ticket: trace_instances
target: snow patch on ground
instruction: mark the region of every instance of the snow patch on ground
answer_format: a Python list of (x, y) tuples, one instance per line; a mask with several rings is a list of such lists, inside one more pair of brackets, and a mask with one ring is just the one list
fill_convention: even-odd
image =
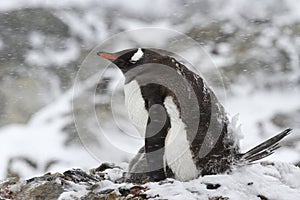
[[(110, 194), (104, 191), (110, 191), (125, 198), (136, 197), (135, 195), (147, 195), (140, 199), (152, 199), (193, 200), (214, 198), (218, 197), (229, 198), (230, 200), (251, 199), (260, 199), (260, 197), (275, 200), (281, 200), (300, 199), (300, 170), (299, 168), (289, 164), (280, 162), (274, 163), (261, 162), (255, 164), (234, 168), (229, 174), (209, 175), (189, 181), (183, 182), (172, 179), (168, 179), (158, 182), (151, 182), (141, 185), (130, 183), (114, 183), (114, 181), (106, 177), (106, 179), (97, 183), (99, 186), (95, 192), (108, 195)], [(63, 197), (67, 199), (73, 196), (79, 197), (85, 190), (85, 188), (81, 189), (75, 186), (74, 188), (68, 188), (68, 190), (72, 190), (75, 192), (69, 192), (67, 191), (61, 195), (60, 200)], [(103, 172), (110, 174), (110, 177), (120, 177), (122, 169), (114, 170), (114, 168)], [(121, 196), (120, 190), (129, 189), (131, 193), (127, 196)], [(133, 187), (139, 188), (139, 192), (132, 190)]]
[(188, 200), (201, 199), (207, 199), (210, 197), (222, 196), (227, 197), (231, 200), (248, 199), (258, 199), (258, 195), (262, 195), (270, 199), (286, 200), (293, 199), (300, 199), (300, 168), (284, 163), (276, 163), (273, 165), (268, 165), (264, 166), (260, 164), (255, 164), (234, 169), (232, 173), (227, 175), (225, 174), (205, 176), (188, 182), (181, 182), (174, 180), (174, 183), (167, 183), (162, 185), (155, 183), (149, 183), (144, 185), (152, 189), (146, 192), (150, 197), (159, 194), (159, 199), (184, 199)]
[[(63, 128), (72, 121), (72, 116), (66, 114), (71, 111), (71, 106), (72, 92), (67, 93), (63, 96), (62, 96), (51, 104), (45, 107), (35, 114), (33, 116), (31, 120), (25, 125), (17, 125), (17, 124), (5, 126), (0, 129), (0, 156), (1, 160), (8, 160), (14, 157), (24, 157), (36, 162), (37, 166), (35, 167), (24, 167), (24, 165), (29, 165), (22, 159), (15, 160), (13, 166), (16, 171), (22, 172), (21, 177), (28, 178), (35, 175), (45, 173), (46, 166), (49, 161), (53, 161), (57, 163), (46, 171), (61, 171), (69, 167), (75, 167), (76, 163), (80, 163), (80, 167), (84, 168), (91, 167), (91, 165), (97, 165), (97, 162), (81, 147), (75, 146), (66, 147), (64, 143), (67, 135), (63, 132)], [(0, 167), (0, 177), (4, 177), (7, 169), (6, 165), (2, 164)], [(82, 162), (82, 158), (84, 158), (84, 162)]]

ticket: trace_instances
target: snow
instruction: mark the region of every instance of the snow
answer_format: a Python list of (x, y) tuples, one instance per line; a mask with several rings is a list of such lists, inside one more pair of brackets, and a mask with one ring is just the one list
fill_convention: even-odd
[[(299, 168), (293, 166), (285, 163), (275, 163), (275, 165), (269, 165), (263, 166), (260, 164), (256, 164), (234, 169), (232, 173), (228, 174), (213, 175), (201, 177), (197, 179), (187, 182), (182, 182), (174, 180), (169, 180), (174, 183), (159, 184), (155, 183), (149, 183), (144, 185), (152, 189), (146, 192), (150, 196), (154, 196), (159, 193), (159, 199), (187, 199), (191, 200), (198, 199), (207, 199), (210, 197), (222, 196), (227, 197), (231, 200), (248, 199), (258, 199), (258, 195), (262, 195), (270, 199), (287, 200), (300, 198), (300, 172)], [(217, 189), (208, 189), (207, 184), (220, 185)]]
[(235, 114), (237, 115), (234, 115), (231, 119), (230, 116), (228, 116), (230, 120), (230, 124), (228, 126), (228, 130), (231, 134), (232, 132), (233, 138), (234, 136), (234, 141), (238, 143), (233, 145), (236, 146), (240, 146), (240, 140), (244, 138), (244, 135), (242, 133), (241, 126), (242, 126), (239, 121), (239, 114)]
[[(237, 167), (233, 168), (231, 172), (225, 174), (211, 175), (196, 178), (196, 179), (184, 182), (168, 178), (168, 179), (158, 182), (148, 182), (142, 185), (131, 183), (114, 183), (118, 178), (122, 177), (123, 169), (116, 167), (100, 172), (105, 174), (105, 179), (100, 181), (94, 180), (90, 180), (72, 181), (65, 178), (62, 180), (64, 191), (58, 198), (60, 200), (79, 199), (90, 193), (99, 195), (104, 194), (103, 198), (112, 194), (116, 197), (126, 199), (138, 197), (134, 195), (143, 195), (144, 198), (151, 199), (176, 199), (180, 200), (184, 199), (191, 200), (206, 199), (220, 197), (227, 198), (231, 200), (250, 199), (261, 199), (258, 197), (265, 197), (266, 199), (279, 200), (300, 199), (300, 169), (292, 165), (281, 162), (269, 163), (268, 161), (255, 164)], [(6, 190), (17, 194), (27, 181), (21, 181), (14, 184), (10, 184)], [(38, 186), (46, 182), (46, 180), (38, 181), (30, 185), (31, 188)], [(139, 192), (134, 192), (134, 188), (139, 188)], [(3, 180), (0, 184), (3, 184), (7, 181)], [(128, 193), (123, 191), (128, 189)]]
[(86, 187), (88, 186), (78, 184), (76, 185), (77, 184), (72, 184), (70, 187), (74, 190), (72, 191), (63, 192), (59, 197), (58, 200), (71, 200), (79, 198), (87, 194), (90, 191), (86, 190)]
[[(64, 147), (65, 135), (62, 130), (64, 126), (71, 122), (72, 117), (65, 114), (71, 110), (71, 105), (72, 93), (70, 92), (61, 97), (35, 114), (29, 122), (25, 125), (10, 125), (0, 128), (0, 156), (1, 160), (8, 160), (13, 157), (22, 157), (30, 159), (37, 162), (37, 168), (31, 167), (23, 167), (28, 164), (21, 159), (16, 161), (13, 166), (18, 172), (22, 172), (21, 176), (28, 178), (44, 173), (45, 168), (49, 160), (58, 161), (56, 165), (48, 170), (53, 171), (61, 171), (69, 167), (73, 167), (77, 165), (83, 168), (89, 167), (92, 165), (97, 165), (97, 162), (85, 151), (80, 147)], [(6, 163), (0, 165), (0, 177), (4, 177), (4, 173), (6, 173)], [(85, 162), (81, 162), (83, 158), (85, 158)]]
[[(300, 93), (297, 88), (292, 92), (287, 90), (279, 92), (275, 91), (271, 91), (257, 92), (250, 95), (245, 91), (245, 87), (241, 88), (245, 93), (241, 91), (236, 98), (231, 98), (226, 100), (225, 107), (228, 112), (232, 114), (239, 114), (239, 120), (241, 125), (241, 129), (244, 137), (240, 142), (241, 148), (243, 152), (253, 147), (268, 138), (275, 135), (279, 130), (273, 126), (268, 126), (265, 131), (264, 136), (259, 135), (260, 130), (258, 129), (257, 124), (258, 122), (263, 121), (264, 122), (269, 120), (275, 113), (280, 112), (287, 112), (295, 110), (299, 108)], [(288, 154), (284, 157), (276, 152), (277, 153), (266, 159), (273, 160), (291, 162), (295, 161), (295, 157), (290, 154)], [(295, 137), (294, 134), (297, 134), (298, 130), (296, 128), (289, 137)], [(239, 88), (236, 88), (237, 92)]]
[(123, 170), (120, 168), (113, 168), (111, 169), (107, 169), (103, 172), (106, 173), (105, 178), (111, 180), (111, 181), (115, 181), (121, 178), (122, 178), (123, 174)]
[[(30, 50), (26, 56), (26, 62), (37, 65), (46, 67), (49, 66), (64, 66), (65, 63), (68, 63), (76, 60), (80, 56), (80, 52), (78, 47), (77, 46), (76, 42), (72, 40), (69, 40), (65, 41), (67, 47), (62, 51), (58, 51), (53, 49), (47, 48), (42, 50), (40, 49), (36, 49)], [(33, 34), (31, 40), (35, 43), (40, 43), (40, 38)]]

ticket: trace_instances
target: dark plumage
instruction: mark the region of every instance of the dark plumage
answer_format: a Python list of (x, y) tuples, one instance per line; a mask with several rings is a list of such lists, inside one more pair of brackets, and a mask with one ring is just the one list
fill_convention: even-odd
[[(240, 153), (239, 146), (233, 131), (229, 129), (229, 121), (226, 113), (223, 107), (219, 102), (215, 95), (206, 85), (201, 77), (191, 71), (172, 57), (162, 55), (151, 49), (129, 49), (115, 53), (111, 53), (99, 52), (98, 55), (109, 60), (117, 66), (123, 73), (125, 77), (125, 96), (129, 102), (127, 106), (129, 110), (129, 115), (132, 120), (134, 125), (139, 129), (141, 134), (145, 134), (145, 146), (141, 148), (140, 152), (132, 161), (129, 168), (129, 179), (138, 182), (145, 180), (158, 181), (170, 177), (176, 178), (180, 180), (189, 180), (195, 178), (200, 175), (223, 173), (231, 169), (233, 165), (246, 164), (263, 158), (273, 153), (273, 151), (279, 147), (278, 142), (288, 134), (292, 129), (288, 129), (245, 153)], [(130, 101), (130, 94), (136, 99)]]

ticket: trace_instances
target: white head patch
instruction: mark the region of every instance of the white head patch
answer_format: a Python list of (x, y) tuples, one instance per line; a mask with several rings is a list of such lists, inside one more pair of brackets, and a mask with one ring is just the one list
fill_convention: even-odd
[(140, 57), (142, 57), (144, 53), (143, 52), (141, 49), (142, 48), (138, 48), (137, 52), (131, 57), (131, 61), (136, 62), (140, 59), (142, 58)]

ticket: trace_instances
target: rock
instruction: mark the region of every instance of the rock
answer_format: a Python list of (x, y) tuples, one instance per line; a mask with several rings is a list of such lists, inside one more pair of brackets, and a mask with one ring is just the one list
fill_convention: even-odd
[(32, 181), (23, 186), (16, 196), (15, 198), (20, 200), (25, 199), (57, 199), (64, 190), (63, 189), (60, 184), (55, 181), (50, 181), (46, 182), (40, 181), (37, 183), (36, 181)]
[(209, 197), (209, 200), (229, 200), (229, 198), (227, 197), (218, 196), (216, 197)]
[(16, 168), (14, 164), (17, 163), (16, 166), (19, 163), (21, 163), (28, 167), (29, 169), (36, 170), (38, 168), (38, 164), (30, 158), (29, 158), (25, 156), (14, 156), (16, 157), (11, 157), (9, 160), (6, 168), (7, 174), (6, 176), (10, 178), (12, 178), (13, 177), (18, 179), (22, 176)]
[[(0, 38), (1, 42), (0, 55), (0, 106), (2, 110), (0, 118), (0, 126), (12, 123), (26, 123), (31, 115), (40, 109), (44, 105), (48, 103), (46, 99), (52, 99), (49, 95), (47, 98), (40, 94), (47, 93), (48, 96), (53, 83), (45, 82), (45, 77), (49, 78), (53, 76), (53, 72), (49, 72), (42, 66), (34, 66), (27, 62), (27, 57), (31, 51), (36, 50), (41, 51), (47, 48), (58, 49), (62, 49), (66, 48), (66, 41), (71, 37), (68, 26), (53, 14), (52, 10), (40, 8), (26, 8), (28, 9), (15, 10), (4, 13), (0, 12)], [(66, 74), (70, 74), (69, 68), (68, 72), (62, 73), (63, 70), (60, 69), (59, 75), (64, 76), (64, 82), (68, 81)]]
[[(297, 134), (299, 129), (300, 129), (300, 109), (296, 110), (293, 110), (289, 112), (280, 112), (276, 113), (271, 117), (270, 121), (276, 126), (280, 128), (285, 127), (292, 127), (295, 133), (293, 136), (282, 142), (281, 146), (283, 146), (292, 149), (296, 151), (297, 149), (297, 147), (300, 143), (300, 136)], [(299, 166), (300, 161), (298, 161), (297, 165)], [(299, 157), (298, 160), (300, 159)]]
[(2, 49), (0, 51), (0, 60), (5, 63), (16, 60), (23, 64), (27, 51), (32, 45), (29, 40), (30, 33), (37, 32), (46, 35), (46, 39), (50, 39), (53, 44), (51, 45), (62, 45), (61, 40), (64, 38), (69, 37), (69, 30), (67, 25), (65, 24), (50, 11), (42, 8), (30, 8), (26, 9), (16, 10), (10, 12), (0, 13), (0, 34), (1, 38), (4, 42)]
[[(299, 110), (295, 110), (291, 112), (287, 113), (277, 113), (272, 117), (271, 121), (272, 123), (280, 128), (285, 127), (287, 127), (300, 128), (300, 108)], [(296, 124), (296, 127), (295, 126)]]

